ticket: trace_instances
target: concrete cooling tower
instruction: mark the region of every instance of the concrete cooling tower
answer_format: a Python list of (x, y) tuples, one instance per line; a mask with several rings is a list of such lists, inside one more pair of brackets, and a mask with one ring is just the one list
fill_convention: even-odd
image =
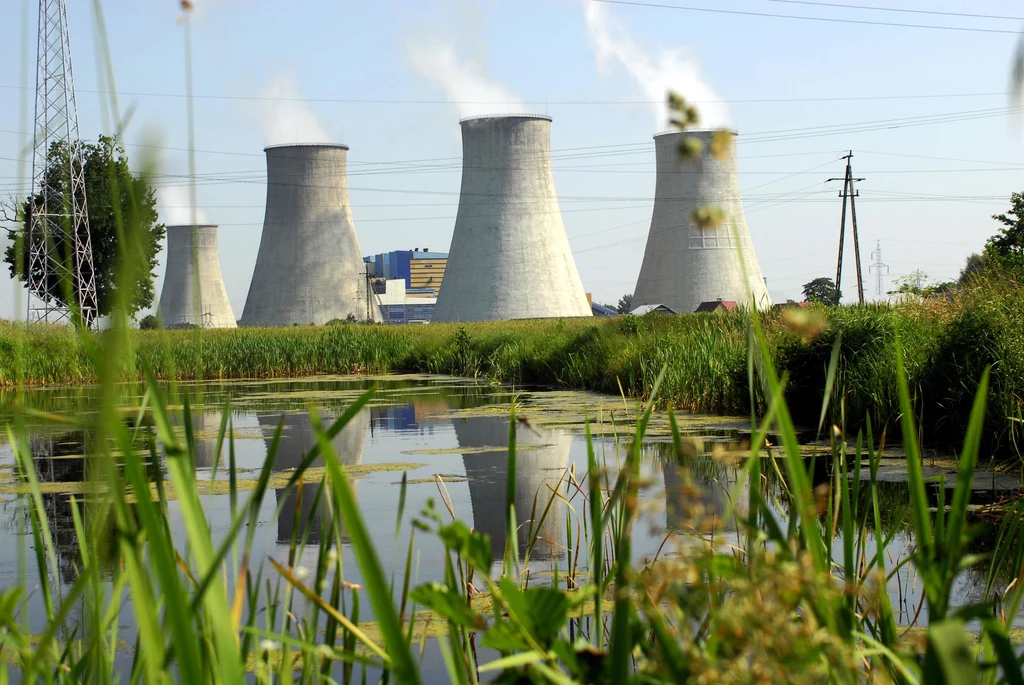
[(323, 324), (333, 319), (380, 320), (379, 311), (372, 298), (349, 204), (346, 164), (348, 146), (329, 144), (269, 146), (265, 150), (267, 161), (267, 196), (263, 232), (250, 287), (240, 322), (242, 326), (273, 326)]
[[(289, 541), (297, 525), (300, 538), (304, 528), (308, 528), (307, 542), (318, 542), (329, 516), (325, 492), (314, 509), (314, 504), (321, 482), (317, 479), (301, 486), (276, 490), (277, 503), (281, 508), (278, 520), (277, 541)], [(279, 471), (297, 468), (316, 443), (316, 436), (308, 413), (290, 413), (281, 415), (258, 415), (259, 425), (268, 449), (271, 443), (278, 424), (283, 418), (283, 428), (273, 470)], [(351, 420), (331, 442), (341, 465), (356, 465), (361, 463), (364, 443), (369, 422), (369, 409), (364, 409)], [(321, 413), (322, 424), (326, 427), (337, 418), (333, 414)], [(311, 468), (324, 466), (322, 458), (318, 457), (311, 463)], [(353, 481), (352, 485), (354, 490), (358, 481)]]
[(165, 327), (197, 326), (207, 328), (234, 328), (237, 324), (225, 289), (218, 256), (216, 225), (174, 225), (166, 227), (167, 243), (166, 272), (158, 306), (158, 313)]
[(463, 166), (460, 200), (447, 265), (432, 320), (445, 322), (557, 317), (580, 317), (592, 315), (569, 245), (560, 214), (550, 161), (550, 117), (534, 115), (476, 117), (462, 120)]
[[(751, 293), (758, 309), (770, 308), (771, 303), (745, 220), (736, 171), (735, 146), (731, 145), (727, 156), (719, 160), (711, 155), (713, 131), (665, 133), (655, 136), (657, 172), (654, 208), (644, 258), (632, 301), (634, 307), (647, 304), (664, 304), (679, 313), (693, 313), (701, 303), (718, 300), (734, 301), (741, 306), (750, 303)], [(701, 228), (690, 219), (696, 210), (709, 206), (717, 207), (725, 212), (725, 221), (720, 226)], [(696, 137), (704, 144), (701, 154), (696, 159), (684, 159), (678, 150), (684, 137)], [(745, 265), (746, 278), (741, 265)]]
[[(468, 417), (453, 421), (459, 448), (475, 448), (491, 447), (495, 450), (465, 454), (463, 458), (470, 494), (474, 528), (490, 537), (493, 560), (503, 559), (506, 541), (505, 524), (505, 508), (508, 466), (508, 420), (500, 417)], [(516, 493), (515, 501), (517, 521), (520, 525), (517, 542), (521, 558), (525, 555), (531, 516), (536, 498), (536, 518), (541, 517), (551, 495), (548, 485), (556, 489), (569, 464), (569, 455), (573, 437), (567, 434), (545, 430), (540, 437), (527, 429), (517, 430), (517, 445), (531, 447), (517, 452)], [(555, 498), (540, 528), (531, 558), (536, 559), (560, 556), (565, 540), (564, 524), (565, 520), (564, 501)]]

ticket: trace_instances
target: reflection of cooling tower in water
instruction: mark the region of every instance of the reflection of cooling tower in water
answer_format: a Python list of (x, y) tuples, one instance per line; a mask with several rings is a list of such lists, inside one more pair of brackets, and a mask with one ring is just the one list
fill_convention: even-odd
[(349, 201), (347, 181), (347, 145), (310, 144), (274, 146), (265, 149), (267, 164), (267, 192), (264, 226), (250, 287), (240, 322), (244, 326), (322, 325), (333, 319), (380, 320), (379, 310), (370, 298), (365, 267), (357, 239)]
[[(303, 527), (308, 528), (307, 542), (318, 542), (328, 514), (326, 491), (322, 494), (315, 510), (313, 505), (320, 487), (320, 477), (313, 482), (289, 489), (278, 489), (276, 493), (281, 510), (278, 520), (278, 541), (289, 541), (298, 524), (297, 537), (301, 539)], [(283, 420), (283, 427), (275, 461), (275, 471), (297, 468), (316, 443), (316, 437), (309, 415), (305, 413), (290, 414), (258, 416), (258, 422), (269, 450), (278, 423)], [(332, 442), (336, 454), (341, 464), (354, 465), (361, 463), (363, 449), (370, 411), (364, 409), (351, 420)], [(326, 429), (336, 417), (329, 414), (321, 414), (322, 424)], [(325, 464), (319, 455), (311, 464), (311, 468), (321, 467)]]
[[(666, 528), (689, 532), (697, 530), (704, 533), (717, 532), (728, 532), (737, 530), (736, 516), (747, 516), (749, 497), (749, 487), (746, 481), (736, 490), (739, 469), (721, 464), (710, 457), (697, 457), (688, 461), (685, 467), (670, 463), (664, 465), (664, 478), (666, 498)], [(732, 500), (734, 488), (736, 493)]]
[[(497, 447), (496, 451), (462, 455), (470, 492), (475, 529), (490, 536), (493, 559), (503, 558), (506, 543), (505, 526), (505, 511), (508, 465), (508, 446), (508, 419), (495, 417), (455, 418), (454, 427), (460, 448)], [(532, 447), (517, 451), (516, 489), (515, 508), (519, 527), (518, 544), (520, 556), (524, 556), (528, 542), (529, 522), (536, 498), (536, 518), (540, 518), (552, 494), (548, 487), (557, 488), (567, 468), (572, 436), (544, 430), (539, 436), (525, 427), (517, 430), (517, 445)], [(555, 498), (539, 530), (531, 557), (540, 558), (560, 555), (564, 539), (564, 502)]]
[(166, 274), (160, 297), (158, 310), (165, 327), (190, 326), (221, 328), (234, 328), (237, 324), (226, 291), (221, 271), (217, 247), (217, 225), (177, 225), (166, 227), (167, 239)]
[(550, 117), (538, 115), (476, 117), (462, 120), (463, 162), (461, 193), (448, 262), (433, 315), (434, 322), (497, 320), (554, 317), (583, 317), (592, 315), (562, 222), (551, 168)]
[[(654, 208), (644, 258), (632, 300), (634, 307), (646, 304), (663, 304), (680, 313), (694, 312), (701, 303), (719, 299), (746, 304), (752, 295), (758, 309), (767, 309), (771, 304), (745, 220), (736, 171), (734, 145), (725, 158), (717, 159), (711, 153), (713, 131), (661, 133), (655, 137), (657, 171)], [(715, 207), (725, 212), (725, 221), (719, 226), (698, 226), (691, 218), (694, 212), (705, 207)], [(703, 142), (703, 152), (695, 159), (683, 159), (679, 147), (683, 138), (694, 137)]]
[[(216, 455), (216, 438), (223, 416), (222, 412), (193, 412), (191, 422), (195, 440), (195, 468), (212, 468)], [(228, 439), (225, 433), (225, 442), (221, 449), (225, 449)], [(226, 467), (226, 463), (222, 460), (218, 468)]]

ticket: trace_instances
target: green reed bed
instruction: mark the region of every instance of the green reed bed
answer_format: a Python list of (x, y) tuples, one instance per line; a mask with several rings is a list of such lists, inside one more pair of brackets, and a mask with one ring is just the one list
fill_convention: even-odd
[[(910, 495), (907, 508), (916, 544), (895, 561), (885, 552), (893, 539), (881, 511), (889, 506), (876, 476), (883, 436), (871, 427), (846, 439), (839, 429), (820, 458), (829, 461), (832, 477), (822, 489), (813, 487), (768, 341), (756, 317), (748, 322), (746, 365), (764, 400), (764, 416), (753, 422), (750, 452), (740, 456), (747, 495), (724, 517), (737, 525), (735, 541), (704, 536), (700, 508), (685, 514), (687, 531), (669, 540), (657, 558), (633, 561), (633, 528), (646, 524), (641, 469), (644, 433), (668, 377), (667, 367), (654, 378), (623, 459), (609, 464), (587, 434), (587, 473), (566, 470), (557, 486), (537, 494), (529, 511), (516, 511), (516, 405), (509, 406), (509, 458), (505, 506), (506, 548), (500, 570), (493, 569), (490, 540), (455, 516), (439, 481), (438, 499), (419, 512), (405, 512), (404, 477), (395, 516), (397, 568), (389, 577), (380, 559), (387, 552), (372, 540), (333, 440), (372, 397), (372, 389), (357, 399), (330, 426), (313, 419), (318, 441), (283, 487), (315, 482), (327, 510), (319, 542), (307, 541), (318, 508), (293, 501), (297, 520), (285, 559), (258, 558), (253, 552), (259, 513), (268, 501), (281, 427), (250, 493), (228, 480), (229, 524), (214, 538), (204, 504), (209, 486), (195, 480), (196, 443), (187, 393), (148, 377), (138, 415), (127, 421), (117, 409), (134, 384), (114, 383), (118, 357), (131, 358), (133, 334), (114, 331), (93, 353), (104, 378), (98, 411), (87, 416), (43, 415), (20, 406), (7, 431), (26, 491), (17, 498), (27, 516), (36, 573), (0, 593), (0, 676), (47, 682), (425, 682), (422, 651), (439, 649), (449, 682), (612, 683), (762, 682), (1021, 683), (1021, 644), (1012, 624), (1024, 598), (1024, 507), (1016, 503), (989, 527), (998, 542), (988, 559), (970, 553), (969, 543), (984, 525), (968, 515), (969, 494), (983, 432), (990, 371), (983, 370), (960, 445), (961, 474), (949, 500), (930, 510), (902, 342), (896, 342), (895, 378)], [(57, 556), (24, 422), (27, 418), (89, 433), (89, 471), (102, 494), (72, 503), (78, 550), (74, 583), (58, 586)], [(565, 539), (550, 541), (565, 553), (550, 579), (524, 572), (555, 498), (566, 501)], [(918, 626), (898, 625), (885, 584), (902, 570), (924, 593)], [(681, 436), (672, 418), (672, 443), (661, 451), (686, 480), (710, 457)], [(435, 535), (444, 546), (442, 579), (421, 584), (415, 577), (417, 539)], [(957, 606), (952, 583), (966, 569), (987, 580), (981, 600)], [(229, 469), (234, 453), (229, 403), (216, 439)], [(41, 597), (37, 631), (27, 629), (31, 586)], [(354, 554), (359, 577), (345, 578), (341, 554)], [(768, 433), (779, 436), (773, 460), (760, 457)], [(405, 549), (397, 550), (398, 532), (411, 522), (415, 531)], [(838, 353), (824, 371), (827, 387), (839, 373)], [(121, 609), (130, 610), (136, 629), (122, 628)], [(519, 550), (517, 530), (526, 530), (526, 546)], [(778, 511), (787, 512), (788, 525), (779, 527)], [(774, 488), (761, 474), (776, 473)]]
[[(399, 327), (355, 324), (269, 329), (132, 331), (133, 354), (118, 367), (121, 375), (140, 379), (143, 367), (164, 379), (219, 379), (386, 372), (424, 372), (490, 378), (500, 382), (544, 384), (648, 398), (654, 380), (663, 369), (662, 403), (684, 411), (744, 415), (765, 410), (765, 394), (747, 381), (748, 333), (745, 314), (498, 322)], [(1024, 297), (1016, 284), (990, 283), (967, 290), (956, 302), (933, 305), (874, 305), (759, 315), (768, 351), (786, 381), (786, 396), (798, 424), (816, 423), (834, 343), (840, 342), (833, 395), (844, 399), (833, 408), (859, 426), (869, 414), (878, 426), (892, 425), (899, 414), (895, 356), (896, 338), (904, 342), (906, 374), (931, 447), (951, 448), (959, 442), (982, 369), (992, 366), (992, 395), (987, 418), (984, 450), (1006, 455), (1020, 454), (1024, 432)], [(20, 378), (31, 384), (94, 382), (98, 377), (82, 338), (66, 330), (7, 325), (0, 328), (0, 384), (13, 385)]]

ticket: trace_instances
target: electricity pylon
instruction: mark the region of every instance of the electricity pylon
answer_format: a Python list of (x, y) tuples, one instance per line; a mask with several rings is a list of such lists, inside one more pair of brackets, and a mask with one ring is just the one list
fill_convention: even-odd
[(27, 317), (29, 322), (79, 321), (90, 327), (97, 317), (98, 311), (84, 177), (84, 166), (79, 130), (65, 0), (40, 0), (33, 162), (33, 192), (28, 212)]

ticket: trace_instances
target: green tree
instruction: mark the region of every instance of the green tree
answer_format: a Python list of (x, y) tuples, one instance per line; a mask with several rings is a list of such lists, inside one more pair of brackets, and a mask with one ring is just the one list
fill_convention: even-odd
[(929, 282), (928, 274), (920, 270), (916, 270), (893, 281), (897, 286), (896, 290), (887, 292), (891, 295), (912, 295), (922, 297), (946, 296), (957, 289), (958, 283), (954, 281)]
[(632, 309), (633, 295), (630, 293), (622, 296), (618, 301), (617, 310), (620, 314), (628, 314)]
[(986, 242), (985, 251), (986, 261), (994, 265), (1020, 274), (1024, 273), (1024, 194), (1016, 192), (1011, 194), (1011, 208), (1007, 213), (995, 215), (991, 217), (1004, 226)]
[(968, 282), (973, 278), (984, 273), (987, 269), (989, 260), (985, 252), (981, 253), (973, 253), (966, 258), (964, 267), (962, 268), (957, 282), (962, 285)]
[[(131, 173), (124, 150), (112, 137), (101, 136), (97, 143), (82, 144), (83, 167), (99, 315), (107, 315), (122, 296), (129, 316), (154, 302), (154, 270), (165, 229), (158, 219), (155, 194), (145, 177)], [(25, 234), (34, 207), (42, 203), (40, 196), (29, 196), (18, 208), (19, 226), (7, 230), (12, 241), (3, 255), (13, 277), (26, 282), (23, 264), (28, 264), (28, 241)], [(57, 143), (52, 146), (47, 155), (46, 182), (59, 193), (67, 193), (68, 145)], [(66, 292), (55, 279), (48, 287), (51, 295), (65, 305)], [(63, 262), (65, 245), (58, 243), (52, 247)], [(125, 272), (120, 278), (118, 273), (123, 265)], [(120, 246), (125, 254), (122, 262)], [(118, 291), (123, 286), (127, 292)], [(17, 246), (22, 248), (19, 256)]]
[(152, 314), (150, 314), (143, 317), (139, 320), (139, 330), (153, 330), (159, 328), (159, 322), (156, 316)]
[(842, 295), (837, 291), (834, 281), (827, 277), (819, 277), (803, 285), (803, 293), (805, 298), (809, 301), (815, 303), (829, 305), (838, 305)]

